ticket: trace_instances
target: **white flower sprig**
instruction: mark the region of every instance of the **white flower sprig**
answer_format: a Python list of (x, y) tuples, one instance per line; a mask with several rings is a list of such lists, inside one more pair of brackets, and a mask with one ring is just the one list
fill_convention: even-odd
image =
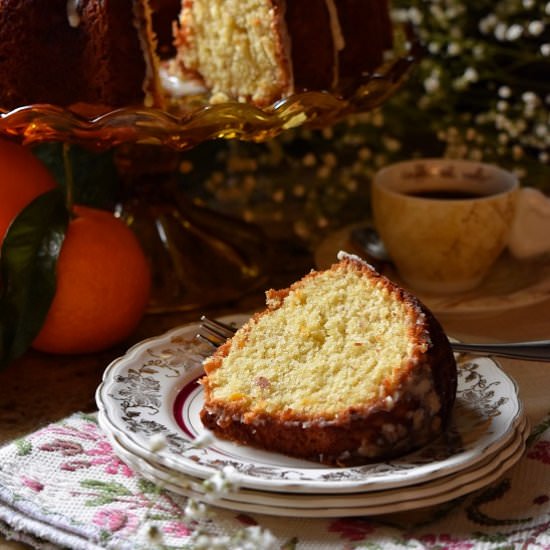
[[(216, 515), (207, 503), (189, 497), (183, 513), (186, 520), (194, 523), (195, 527), (188, 543), (191, 548), (199, 550), (279, 550), (279, 545), (277, 540), (269, 531), (258, 526), (251, 526), (238, 530), (232, 535), (220, 535), (209, 530), (209, 521)], [(201, 483), (205, 498), (208, 502), (213, 503), (239, 488), (239, 477), (237, 471), (231, 466), (225, 466)], [(163, 536), (155, 524), (149, 522), (146, 515), (146, 520), (141, 528), (152, 548), (163, 548)], [(149, 447), (152, 453), (159, 453), (167, 447), (168, 442), (164, 434), (158, 432), (150, 438)], [(203, 448), (212, 442), (213, 436), (211, 432), (206, 431), (193, 441), (193, 445), (197, 448)], [(182, 474), (174, 474), (173, 481), (183, 486), (192, 488), (197, 482)], [(163, 490), (160, 485), (158, 491)]]

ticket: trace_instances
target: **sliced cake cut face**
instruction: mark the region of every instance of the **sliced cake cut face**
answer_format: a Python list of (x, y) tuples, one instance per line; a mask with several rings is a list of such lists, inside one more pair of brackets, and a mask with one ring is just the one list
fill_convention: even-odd
[[(397, 383), (401, 367), (415, 351), (415, 344), (407, 337), (415, 322), (412, 313), (399, 302), (390, 298), (382, 285), (376, 285), (356, 271), (337, 269), (317, 275), (310, 284), (303, 284), (283, 299), (273, 292), (270, 296), (270, 303), (276, 307), (271, 314), (259, 317), (249, 331), (241, 331), (233, 340), (230, 354), (224, 360), (223, 368), (212, 372), (211, 384), (215, 386), (214, 396), (228, 401), (239, 400), (253, 413), (267, 412), (271, 414), (292, 410), (307, 415), (323, 414), (327, 419), (358, 403), (372, 401), (385, 394), (385, 383)], [(422, 344), (424, 351), (428, 344)]]
[(289, 60), (287, 55), (288, 41), (279, 11), (279, 3), (263, 0), (212, 0), (206, 1), (184, 0), (180, 17), (180, 30), (176, 37), (178, 56), (185, 72), (202, 79), (213, 94), (262, 102), (264, 98), (271, 98), (281, 91), (291, 89)]
[(256, 315), (205, 363), (205, 404), (201, 414), (204, 424), (221, 437), (292, 455), (330, 463), (368, 461), (403, 453), (424, 444), (440, 433), (448, 419), (456, 389), (456, 365), (446, 337), (433, 317), (419, 302), (356, 258), (346, 256), (329, 270), (311, 273), (287, 289), (268, 292), (267, 309)]

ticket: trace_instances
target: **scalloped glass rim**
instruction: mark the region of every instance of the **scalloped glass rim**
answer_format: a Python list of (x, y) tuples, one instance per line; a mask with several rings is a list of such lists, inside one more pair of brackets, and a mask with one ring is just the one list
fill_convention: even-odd
[(415, 34), (410, 27), (401, 27), (396, 33), (396, 50), (392, 59), (362, 81), (347, 95), (317, 91), (298, 93), (264, 108), (259, 108), (251, 104), (232, 101), (211, 105), (206, 95), (194, 96), (175, 102), (173, 106), (165, 110), (132, 106), (115, 109), (96, 116), (84, 115), (78, 106), (65, 108), (49, 104), (26, 105), (9, 111), (0, 109), (0, 133), (17, 138), (28, 144), (46, 141), (59, 141), (78, 144), (97, 149), (104, 149), (124, 143), (143, 143), (163, 145), (182, 151), (210, 139), (233, 138), (260, 142), (271, 138), (287, 129), (304, 125), (319, 127), (333, 124), (349, 114), (369, 111), (379, 106), (401, 86), (421, 54), (422, 48)]

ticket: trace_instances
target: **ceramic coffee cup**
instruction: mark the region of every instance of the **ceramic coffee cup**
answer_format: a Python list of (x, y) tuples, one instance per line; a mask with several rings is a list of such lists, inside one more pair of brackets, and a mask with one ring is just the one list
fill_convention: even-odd
[(393, 164), (383, 169), (375, 175), (372, 185), (372, 204), (374, 224), (400, 276), (411, 289), (438, 294), (464, 291), (477, 287), (506, 246), (515, 216), (519, 193), (519, 180), (510, 172), (491, 165), (473, 161), (442, 159), (422, 159)]

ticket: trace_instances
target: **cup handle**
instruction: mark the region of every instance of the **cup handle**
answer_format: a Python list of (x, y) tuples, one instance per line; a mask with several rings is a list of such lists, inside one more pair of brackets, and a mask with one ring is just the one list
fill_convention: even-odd
[(550, 198), (536, 188), (524, 187), (519, 191), (514, 219), (512, 224), (508, 242), (508, 249), (513, 256), (518, 259), (527, 259), (539, 256), (550, 251)]

